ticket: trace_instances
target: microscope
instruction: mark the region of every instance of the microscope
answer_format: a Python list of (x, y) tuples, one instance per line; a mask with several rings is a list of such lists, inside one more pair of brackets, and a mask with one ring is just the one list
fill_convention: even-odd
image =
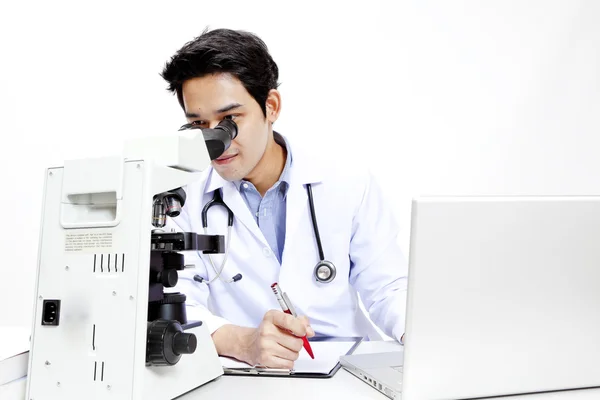
[(166, 218), (180, 215), (186, 199), (184, 186), (199, 179), (202, 172), (227, 149), (237, 134), (237, 126), (232, 120), (224, 120), (213, 129), (189, 129), (189, 124), (173, 135), (134, 139), (126, 143), (122, 156), (65, 161), (64, 166), (46, 169), (39, 243), (26, 400), (78, 400), (83, 398), (137, 400), (170, 400), (222, 376), (223, 370), (209, 331), (203, 321), (188, 321), (185, 306), (186, 294), (164, 291), (177, 285), (178, 272), (187, 267), (184, 262), (184, 252), (224, 253), (224, 236), (197, 234), (193, 232), (164, 232)]

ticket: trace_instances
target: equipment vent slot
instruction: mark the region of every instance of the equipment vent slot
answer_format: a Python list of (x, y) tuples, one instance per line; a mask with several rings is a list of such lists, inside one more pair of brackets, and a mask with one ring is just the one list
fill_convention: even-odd
[(99, 362), (95, 361), (94, 364), (94, 381), (104, 381), (104, 376), (105, 362), (101, 362), (99, 366)]
[(115, 274), (120, 271), (120, 272), (124, 272), (125, 260), (125, 254), (112, 253), (114, 254), (94, 254), (93, 267), (93, 272), (106, 273), (110, 273)]
[(96, 350), (95, 345), (96, 330), (96, 326), (94, 323), (93, 327), (92, 338), (92, 348), (94, 352)]

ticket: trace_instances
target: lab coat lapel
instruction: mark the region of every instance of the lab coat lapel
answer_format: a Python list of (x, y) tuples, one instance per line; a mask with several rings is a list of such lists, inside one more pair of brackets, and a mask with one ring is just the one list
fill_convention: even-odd
[(290, 185), (287, 195), (286, 208), (286, 229), (284, 249), (284, 253), (289, 246), (293, 243), (295, 234), (302, 218), (310, 218), (310, 212), (308, 208), (308, 198), (304, 183), (303, 184), (299, 182)]
[(244, 201), (234, 183), (228, 182), (223, 185), (223, 197), (224, 201), (231, 210), (236, 218), (234, 220), (234, 225), (236, 220), (242, 223), (263, 245), (267, 247), (269, 246), (262, 232), (258, 226), (255, 219), (252, 214), (247, 205)]
[[(293, 159), (290, 176), (290, 186), (288, 190), (286, 202), (287, 203), (286, 216), (286, 233), (283, 259), (284, 263), (286, 258), (286, 253), (291, 253), (287, 249), (292, 246), (296, 239), (295, 237), (301, 222), (307, 221), (312, 225), (307, 192), (306, 189), (306, 183), (317, 184), (322, 180), (320, 171), (317, 169), (315, 164), (310, 162), (310, 154), (304, 149), (290, 145)], [(308, 239), (303, 237), (303, 240), (314, 240), (314, 238)]]

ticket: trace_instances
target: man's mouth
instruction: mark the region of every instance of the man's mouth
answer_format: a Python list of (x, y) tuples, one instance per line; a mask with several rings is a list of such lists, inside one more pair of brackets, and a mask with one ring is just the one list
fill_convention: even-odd
[(232, 155), (225, 155), (215, 159), (215, 162), (220, 165), (222, 165), (232, 161), (237, 155), (238, 154), (234, 154)]

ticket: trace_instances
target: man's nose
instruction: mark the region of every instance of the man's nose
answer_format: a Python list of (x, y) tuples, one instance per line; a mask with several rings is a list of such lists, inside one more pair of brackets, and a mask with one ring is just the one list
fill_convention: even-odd
[(221, 121), (220, 120), (218, 121), (212, 121), (209, 123), (209, 127), (210, 129), (214, 129)]

